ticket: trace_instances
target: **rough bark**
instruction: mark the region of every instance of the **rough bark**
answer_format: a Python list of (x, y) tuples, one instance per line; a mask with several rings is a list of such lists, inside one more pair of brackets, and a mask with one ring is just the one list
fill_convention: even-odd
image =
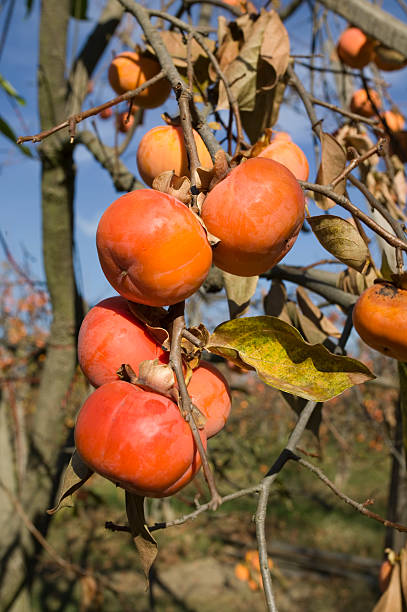
[[(47, 282), (52, 304), (53, 316), (35, 412), (27, 429), (29, 433), (30, 457), (25, 480), (21, 489), (20, 500), (30, 518), (43, 535), (47, 533), (49, 518), (45, 511), (53, 505), (53, 500), (63, 468), (69, 457), (63, 450), (69, 435), (64, 419), (74, 413), (85, 390), (84, 382), (76, 373), (76, 337), (82, 314), (81, 301), (76, 285), (73, 262), (74, 248), (73, 226), (74, 222), (75, 168), (73, 158), (74, 147), (69, 141), (68, 132), (60, 132), (40, 144), (42, 204), (43, 255)], [(66, 79), (66, 51), (71, 0), (42, 0), (39, 44), (38, 97), (42, 129), (47, 129), (79, 110), (85, 95), (87, 82), (110, 37), (117, 26), (123, 11), (115, 0), (108, 1), (99, 23), (90, 36), (75, 64), (70, 79)], [(0, 609), (16, 612), (29, 610), (29, 590), (35, 575), (35, 567), (41, 551), (39, 546), (23, 526), (4, 488), (0, 488), (0, 524), (1, 548)], [(3, 403), (0, 408), (1, 482), (14, 493), (17, 493), (12, 446), (6, 408)]]

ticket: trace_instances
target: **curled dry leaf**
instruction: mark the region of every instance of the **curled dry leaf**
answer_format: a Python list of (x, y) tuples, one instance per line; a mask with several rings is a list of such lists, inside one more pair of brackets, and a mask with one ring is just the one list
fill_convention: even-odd
[(157, 543), (148, 529), (144, 511), (144, 497), (143, 497), (125, 491), (126, 507), (126, 511), (129, 525), (132, 537), (138, 551), (143, 570), (146, 578), (146, 584), (148, 588), (149, 572), (157, 556), (158, 548)]
[(157, 342), (161, 345), (164, 350), (170, 350), (169, 333), (166, 327), (168, 323), (168, 313), (163, 307), (153, 307), (133, 302), (128, 301), (128, 306), (131, 312), (134, 316), (145, 324), (149, 332)]
[(204, 325), (200, 322), (199, 326), (190, 328), (187, 330), (201, 342), (201, 347), (198, 347), (193, 344), (187, 339), (183, 337), (182, 339), (181, 346), (182, 356), (184, 361), (189, 369), (187, 373), (189, 377), (185, 376), (188, 383), (193, 370), (198, 367), (203, 349), (204, 349), (209, 339), (210, 334)]
[(318, 240), (324, 248), (341, 262), (359, 271), (363, 270), (369, 257), (369, 252), (367, 246), (355, 226), (351, 223), (340, 217), (332, 215), (321, 215), (319, 216), (309, 217), (307, 220)]
[(174, 374), (170, 365), (160, 363), (158, 359), (152, 360), (144, 360), (139, 365), (138, 384), (149, 388), (168, 397), (173, 397), (174, 393), (170, 392), (174, 389)]
[(247, 312), (250, 305), (250, 301), (256, 290), (259, 277), (258, 276), (248, 277), (241, 277), (223, 271), (222, 274), (227, 297), (230, 315), (231, 319), (237, 318)]
[(216, 328), (209, 341), (207, 350), (220, 355), (238, 365), (246, 364), (255, 369), (262, 380), (277, 389), (315, 401), (326, 401), (340, 394), (348, 388), (374, 378), (374, 374), (363, 364), (357, 360), (332, 354), (322, 344), (312, 345), (305, 342), (297, 330), (278, 318), (265, 316), (236, 319), (223, 323)]
[(389, 585), (374, 608), (372, 612), (403, 612), (404, 608), (401, 586), (401, 577), (400, 564), (396, 563), (392, 571)]
[(366, 289), (372, 285), (377, 276), (376, 272), (372, 266), (369, 266), (366, 272), (362, 274), (354, 269), (348, 268), (340, 272), (337, 283), (337, 286), (344, 291), (353, 295), (360, 295)]
[[(224, 42), (220, 50), (221, 56), (221, 63), (224, 67), (224, 73), (233, 97), (238, 103), (240, 110), (253, 111), (257, 94), (262, 91), (267, 91), (276, 85), (280, 76), (285, 73), (289, 59), (289, 35), (275, 10), (268, 11), (263, 10), (255, 21), (244, 16), (235, 22), (240, 26), (243, 37), (243, 44), (236, 44), (236, 27), (225, 35)], [(224, 85), (221, 81), (219, 85), (218, 109), (229, 109), (229, 102)]]
[[(321, 137), (321, 160), (315, 183), (322, 185), (329, 185), (344, 169), (346, 165), (346, 152), (342, 145), (330, 134), (322, 132)], [(329, 198), (321, 194), (314, 192), (314, 198), (318, 206), (323, 210), (327, 210), (335, 206), (335, 202)], [(335, 186), (334, 191), (338, 194), (343, 195), (345, 191), (346, 181), (345, 179)]]
[(227, 176), (231, 169), (225, 152), (222, 148), (216, 152), (213, 167), (209, 169), (201, 167), (197, 167), (196, 187), (204, 191), (210, 191), (213, 187)]
[(61, 487), (56, 500), (56, 505), (54, 508), (47, 510), (47, 514), (53, 514), (64, 507), (71, 507), (73, 504), (71, 495), (77, 490), (89, 479), (93, 472), (82, 460), (77, 451), (75, 450), (67, 467), (63, 478)]
[[(362, 155), (373, 147), (373, 141), (369, 136), (365, 129), (364, 129), (359, 126), (348, 124), (344, 124), (335, 134), (336, 140), (346, 149), (349, 147), (353, 147), (359, 155)], [(377, 164), (379, 160), (379, 158), (376, 154), (367, 159), (365, 163), (373, 166)]]
[(264, 311), (266, 315), (277, 317), (289, 324), (293, 323), (292, 322), (287, 307), (287, 292), (284, 283), (274, 278), (266, 296), (264, 297), (263, 302)]
[(297, 287), (296, 292), (298, 304), (303, 314), (313, 321), (316, 326), (325, 334), (332, 337), (340, 338), (341, 333), (331, 321), (322, 312), (310, 298), (305, 288), (301, 287)]
[(169, 170), (162, 173), (153, 179), (153, 189), (166, 193), (176, 198), (185, 204), (189, 204), (191, 200), (191, 191), (190, 193), (191, 182), (189, 178), (185, 176), (181, 177), (177, 176), (173, 170)]

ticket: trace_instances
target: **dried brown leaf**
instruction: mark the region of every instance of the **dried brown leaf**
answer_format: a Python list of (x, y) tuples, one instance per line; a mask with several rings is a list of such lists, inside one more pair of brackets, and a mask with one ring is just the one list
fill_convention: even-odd
[(322, 215), (307, 218), (311, 228), (318, 240), (324, 248), (341, 262), (361, 272), (366, 266), (366, 262), (369, 256), (369, 252), (367, 246), (355, 226), (344, 219), (333, 215)]
[(278, 317), (279, 318), (290, 324), (291, 320), (287, 308), (287, 293), (284, 285), (281, 281), (274, 279), (267, 294), (264, 298), (263, 303), (264, 311), (266, 315)]
[(158, 550), (158, 545), (148, 529), (144, 513), (144, 497), (133, 494), (126, 491), (125, 497), (126, 499), (126, 511), (129, 525), (132, 537), (138, 551), (145, 576), (147, 581), (146, 586), (148, 587), (149, 572), (156, 558)]
[(247, 312), (250, 305), (250, 301), (254, 294), (255, 293), (259, 276), (247, 277), (241, 277), (227, 272), (223, 272), (223, 279), (228, 301), (229, 310), (231, 319), (237, 318)]
[(397, 562), (392, 571), (390, 582), (389, 586), (383, 594), (374, 608), (372, 612), (403, 612), (402, 595), (400, 577), (400, 564)]
[[(344, 169), (346, 165), (346, 152), (340, 143), (330, 134), (323, 132), (321, 135), (321, 160), (315, 183), (322, 185), (329, 185)], [(321, 209), (326, 210), (331, 208), (336, 204), (332, 200), (321, 194), (314, 192), (314, 198), (317, 204)], [(342, 180), (334, 189), (335, 193), (342, 195), (345, 192), (346, 180)]]
[[(181, 33), (170, 30), (162, 30), (159, 33), (167, 49), (173, 60), (176, 67), (187, 69), (187, 46), (185, 37)], [(190, 47), (191, 53), (191, 60), (193, 64), (198, 61), (200, 57), (207, 57), (205, 52), (195, 39), (192, 39)], [(214, 40), (207, 37), (205, 41), (210, 51), (214, 52), (216, 44)], [(147, 45), (147, 49), (154, 54), (153, 48), (149, 45)]]
[(163, 307), (154, 307), (128, 301), (128, 306), (131, 312), (134, 316), (145, 324), (149, 332), (155, 339), (165, 350), (169, 350), (169, 334), (166, 325), (168, 321), (168, 313)]
[(338, 338), (341, 336), (341, 332), (336, 327), (322, 312), (310, 298), (305, 288), (301, 287), (297, 287), (296, 292), (298, 304), (303, 314), (309, 318), (319, 329), (327, 335), (333, 337)]
[(191, 200), (191, 194), (190, 190), (191, 182), (189, 178), (185, 176), (181, 177), (177, 176), (173, 170), (169, 170), (162, 173), (153, 179), (153, 189), (166, 193), (176, 198), (185, 204), (189, 204)]
[(52, 515), (62, 508), (65, 507), (71, 507), (73, 504), (71, 495), (77, 490), (92, 476), (93, 472), (83, 461), (77, 451), (75, 450), (67, 467), (65, 472), (60, 490), (57, 496), (57, 502), (54, 508), (47, 510), (47, 513)]

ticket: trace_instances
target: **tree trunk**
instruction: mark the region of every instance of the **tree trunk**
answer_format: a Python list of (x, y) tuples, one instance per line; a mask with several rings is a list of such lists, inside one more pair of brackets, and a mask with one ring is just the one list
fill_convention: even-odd
[[(70, 136), (65, 129), (45, 140), (40, 146), (42, 203), (43, 254), (48, 289), (51, 299), (53, 316), (35, 412), (27, 428), (29, 435), (29, 461), (24, 482), (19, 494), (15, 473), (15, 459), (5, 402), (0, 405), (0, 483), (0, 528), (1, 548), (0, 609), (27, 612), (30, 608), (30, 593), (41, 548), (22, 524), (8, 491), (18, 497), (27, 515), (42, 534), (46, 535), (50, 519), (45, 510), (52, 507), (62, 472), (70, 456), (63, 451), (67, 440), (72, 434), (65, 425), (66, 418), (74, 416), (85, 393), (85, 382), (77, 369), (76, 348), (77, 333), (82, 317), (82, 302), (76, 286), (73, 263), (74, 247), (74, 211), (75, 169), (73, 158), (74, 147), (70, 142)], [(41, 126), (42, 130), (52, 127), (80, 109), (89, 77), (121, 17), (123, 10), (115, 0), (109, 1), (100, 21), (88, 39), (70, 77), (66, 77), (66, 49), (71, 0), (43, 0), (41, 10), (38, 91)]]

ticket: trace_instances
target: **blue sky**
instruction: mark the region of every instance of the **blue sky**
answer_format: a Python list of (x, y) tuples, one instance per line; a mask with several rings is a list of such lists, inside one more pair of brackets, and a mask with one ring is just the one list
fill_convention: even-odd
[[(1, 188), (0, 227), (17, 261), (28, 261), (34, 279), (44, 280), (41, 251), (40, 168), (38, 163), (23, 156), (5, 138), (0, 136), (0, 182)], [(98, 221), (105, 208), (120, 195), (113, 188), (108, 174), (99, 167), (83, 147), (76, 147), (76, 160), (78, 171), (75, 206), (77, 255), (76, 267), (79, 283), (86, 299), (92, 304), (113, 293), (98, 264), (95, 242), (95, 232)], [(26, 105), (18, 107), (18, 115), (5, 94), (0, 91), (0, 115), (5, 117), (18, 135), (32, 134), (39, 131), (36, 94), (37, 38), (39, 19), (39, 1), (35, 0), (30, 18), (25, 18), (25, 2), (16, 2), (10, 30), (0, 61), (0, 72), (26, 100)], [(315, 178), (316, 171), (311, 130), (301, 104), (298, 100), (293, 104), (283, 105), (276, 128), (290, 132), (295, 142), (302, 147), (310, 162), (310, 181)], [(290, 35), (292, 54), (309, 53), (311, 36), (309, 9), (305, 6), (285, 23)], [(101, 103), (114, 96), (107, 82), (106, 75), (112, 51), (120, 51), (122, 47), (118, 39), (114, 39), (97, 69), (94, 92), (85, 100), (85, 108)], [(294, 247), (283, 262), (303, 265), (328, 256), (311, 234), (301, 234)], [(129, 168), (137, 174), (136, 153), (139, 140), (148, 129), (161, 123), (160, 112), (174, 113), (176, 105), (173, 95), (163, 108), (146, 112), (145, 123), (137, 132), (123, 159)], [(407, 95), (405, 87), (407, 69), (398, 72), (385, 74), (385, 79), (391, 86), (391, 93), (403, 114), (407, 116)], [(70, 42), (83, 39), (92, 26), (91, 21), (71, 24)], [(99, 129), (108, 144), (113, 144), (114, 135), (112, 123), (97, 119)], [(336, 117), (323, 109), (318, 109), (318, 117), (326, 117), (324, 128), (329, 131), (336, 128)], [(335, 17), (329, 21), (333, 36), (337, 36), (346, 25), (343, 19)], [(385, 2), (386, 10), (392, 10), (399, 18), (406, 19), (396, 1)], [(97, 15), (103, 5), (102, 0), (89, 0), (91, 18)], [(307, 86), (308, 70), (299, 67), (298, 71)], [(320, 214), (320, 210), (311, 204), (310, 214)], [(0, 31), (2, 31), (5, 14), (0, 12)], [(331, 211), (342, 216), (341, 211), (336, 208)], [(29, 144), (30, 148), (35, 152), (35, 145)], [(320, 90), (316, 74), (316, 88)], [(148, 2), (151, 7), (159, 2)], [(363, 203), (359, 197), (354, 203)], [(215, 9), (213, 14), (222, 12)], [(140, 33), (136, 27), (135, 35)], [(87, 128), (92, 129), (89, 121)]]

